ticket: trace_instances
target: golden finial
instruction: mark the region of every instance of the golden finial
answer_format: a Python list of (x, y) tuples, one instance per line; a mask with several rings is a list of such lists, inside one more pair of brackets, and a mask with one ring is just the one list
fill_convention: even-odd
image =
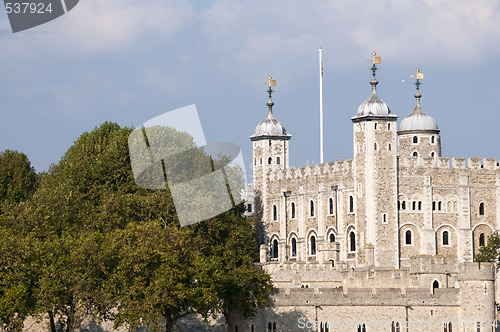
[(419, 67), (418, 68), (417, 66), (415, 75), (411, 75), (412, 78), (416, 78), (416, 82), (414, 84), (416, 85), (417, 93), (419, 90), (419, 88), (422, 83), (419, 81), (422, 79), (424, 79), (424, 73), (422, 72), (421, 71)]
[(369, 69), (372, 70), (373, 75), (373, 79), (375, 79), (376, 73), (376, 72), (378, 69), (379, 68), (375, 65), (381, 63), (381, 59), (380, 55), (379, 57), (375, 56), (377, 55), (375, 51), (373, 51), (372, 54), (372, 59), (368, 59), (365, 61), (372, 61), (372, 67)]
[(268, 77), (268, 81), (267, 83), (265, 82), (264, 84), (268, 84), (269, 87), (274, 86), (276, 86), (276, 80), (272, 80), (272, 76), (270, 74)]
[(372, 54), (372, 59), (368, 59), (365, 61), (372, 61), (372, 63), (373, 65), (378, 64), (382, 63), (381, 62), (381, 57), (377, 57), (376, 55), (377, 55), (375, 51), (373, 51)]
[(416, 78), (417, 80), (422, 79), (424, 79), (424, 73), (420, 71), (420, 69), (418, 66), (416, 69), (416, 73), (415, 75), (411, 75), (412, 78)]

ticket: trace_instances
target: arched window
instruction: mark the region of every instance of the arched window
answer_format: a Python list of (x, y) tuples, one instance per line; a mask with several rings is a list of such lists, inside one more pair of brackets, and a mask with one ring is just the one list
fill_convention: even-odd
[(410, 230), (407, 230), (405, 233), (405, 244), (407, 245), (411, 245), (412, 243), (412, 234)]
[(394, 323), (396, 322), (392, 322), (391, 327), (391, 331), (394, 332), (400, 332), (400, 323), (398, 322)]
[(310, 202), (310, 217), (314, 217), (315, 215), (314, 206), (314, 202), (312, 199)]
[(443, 231), (442, 236), (442, 244), (445, 245), (449, 245), (449, 232), (447, 231)]
[(433, 157), (435, 156), (435, 153), (433, 152), (431, 152), (430, 156)]
[(420, 200), (418, 203), (418, 210), (421, 210), (422, 208), (422, 203)]
[(439, 288), (439, 282), (436, 280), (435, 280), (432, 285), (433, 292), (434, 294), (434, 290), (438, 288)]
[(262, 157), (260, 157), (260, 165), (262, 165), (263, 164)]
[(313, 234), (310, 238), (310, 255), (316, 255), (316, 239), (314, 235)]
[(452, 210), (452, 205), (451, 201), (448, 201), (447, 204), (447, 208), (448, 212), (451, 212)]
[(268, 164), (271, 164), (272, 163), (272, 159), (270, 156), (268, 159)]
[(440, 200), (438, 203), (438, 211), (441, 211), (442, 209), (442, 203)]
[(412, 210), (416, 210), (416, 201), (413, 201), (412, 204)]
[(412, 138), (413, 144), (418, 144), (418, 137), (417, 136), (413, 136), (413, 140)]
[(377, 129), (377, 123), (374, 123), (374, 129)]
[(391, 144), (388, 144), (388, 150), (391, 151)]
[(414, 152), (413, 153), (413, 157), (418, 157), (418, 153), (416, 151)]
[(406, 208), (406, 202), (404, 201), (402, 201), (401, 206), (402, 210), (405, 210)]
[(353, 252), (356, 251), (356, 237), (354, 232), (352, 230), (349, 235), (349, 251)]
[(297, 255), (297, 242), (295, 238), (292, 238), (291, 243), (291, 257), (296, 257)]
[(272, 142), (273, 141), (269, 140), (269, 146), (272, 146)]
[(271, 255), (273, 259), (277, 259), (279, 256), (279, 252), (278, 241), (279, 240), (275, 239), (273, 241), (272, 251)]
[(484, 247), (485, 245), (485, 234), (483, 233), (482, 232), (479, 236), (479, 246)]
[(335, 235), (334, 233), (330, 233), (329, 237), (329, 241), (330, 243), (334, 243), (335, 241)]
[(280, 162), (280, 157), (277, 157), (277, 163), (279, 166)]
[(431, 138), (431, 143), (434, 144), (435, 142), (435, 138), (433, 135)]
[(296, 211), (295, 204), (293, 201), (291, 204), (291, 217), (293, 220), (296, 216)]
[(268, 324), (268, 332), (272, 332), (272, 325), (270, 321)]
[(334, 211), (333, 200), (333, 198), (329, 198), (329, 214), (332, 215), (333, 215)]
[(273, 216), (273, 221), (276, 221), (277, 219), (277, 206), (275, 205), (273, 205), (273, 209), (272, 214), (273, 212), (272, 218)]
[(374, 143), (374, 150), (377, 150), (377, 143)]
[(320, 332), (324, 332), (324, 325), (322, 321), (320, 324)]
[(450, 321), (448, 324), (448, 332), (452, 332), (452, 324)]
[(327, 321), (325, 324), (325, 332), (329, 332), (329, 325)]
[(353, 197), (351, 194), (349, 197), (349, 211), (350, 213), (354, 212), (354, 204)]
[(436, 210), (436, 203), (434, 200), (432, 204), (432, 209), (435, 210)]
[(479, 206), (479, 215), (484, 215), (484, 202), (481, 202)]
[(390, 130), (391, 130), (390, 123), (388, 123), (387, 129)]
[(273, 324), (273, 332), (276, 332), (277, 330), (277, 326), (275, 321)]

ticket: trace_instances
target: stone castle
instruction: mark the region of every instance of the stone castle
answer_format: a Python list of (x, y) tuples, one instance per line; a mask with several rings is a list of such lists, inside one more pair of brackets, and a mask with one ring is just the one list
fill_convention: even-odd
[(289, 169), (289, 144), (291, 136), (273, 114), (272, 81), (269, 77), (268, 113), (250, 138), (253, 145), (253, 186), (247, 188), (248, 213), (255, 213), (261, 219), (263, 231), (260, 249), (260, 264), (271, 276), (276, 289), (269, 307), (259, 311), (255, 317), (245, 320), (235, 315), (229, 325), (229, 331), (269, 332), (284, 331), (446, 331), (495, 331), (499, 285), (493, 264), (473, 262), (480, 247), (486, 245), (490, 234), (500, 229), (500, 168), (497, 159), (453, 158), (441, 157), (440, 131), (434, 119), (423, 112), (420, 103), (421, 95), (419, 89), (424, 74), (416, 69), (416, 107), (397, 127), (397, 117), (377, 94), (376, 66), (381, 60), (373, 54), (371, 94), (352, 118), (354, 155), (352, 159)]

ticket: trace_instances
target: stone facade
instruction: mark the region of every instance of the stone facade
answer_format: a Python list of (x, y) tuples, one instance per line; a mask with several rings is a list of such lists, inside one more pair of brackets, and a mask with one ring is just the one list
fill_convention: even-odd
[[(288, 136), (253, 135), (255, 202), (264, 230), (261, 252), (261, 265), (272, 277), (276, 291), (268, 308), (259, 311), (255, 317), (245, 320), (235, 315), (229, 323), (229, 331), (483, 331), (494, 331), (491, 324), (497, 317), (498, 282), (493, 264), (475, 263), (474, 258), (480, 247), (486, 245), (488, 236), (500, 228), (500, 168), (497, 159), (441, 158), (441, 140), (437, 126), (427, 129), (406, 127), (397, 132), (397, 118), (377, 96), (375, 70), (372, 80), (372, 94), (353, 118), (353, 159), (290, 169), (288, 165)], [(417, 90), (417, 106), (411, 116), (426, 116), (424, 124), (434, 121), (420, 109), (420, 94)], [(275, 164), (279, 156), (282, 163)]]

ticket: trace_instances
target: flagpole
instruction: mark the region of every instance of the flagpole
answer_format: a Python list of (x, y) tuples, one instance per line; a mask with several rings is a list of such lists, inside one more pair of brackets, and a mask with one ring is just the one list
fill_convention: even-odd
[(319, 61), (320, 81), (320, 163), (323, 163), (323, 73), (322, 54), (322, 50), (320, 47), (319, 52)]

